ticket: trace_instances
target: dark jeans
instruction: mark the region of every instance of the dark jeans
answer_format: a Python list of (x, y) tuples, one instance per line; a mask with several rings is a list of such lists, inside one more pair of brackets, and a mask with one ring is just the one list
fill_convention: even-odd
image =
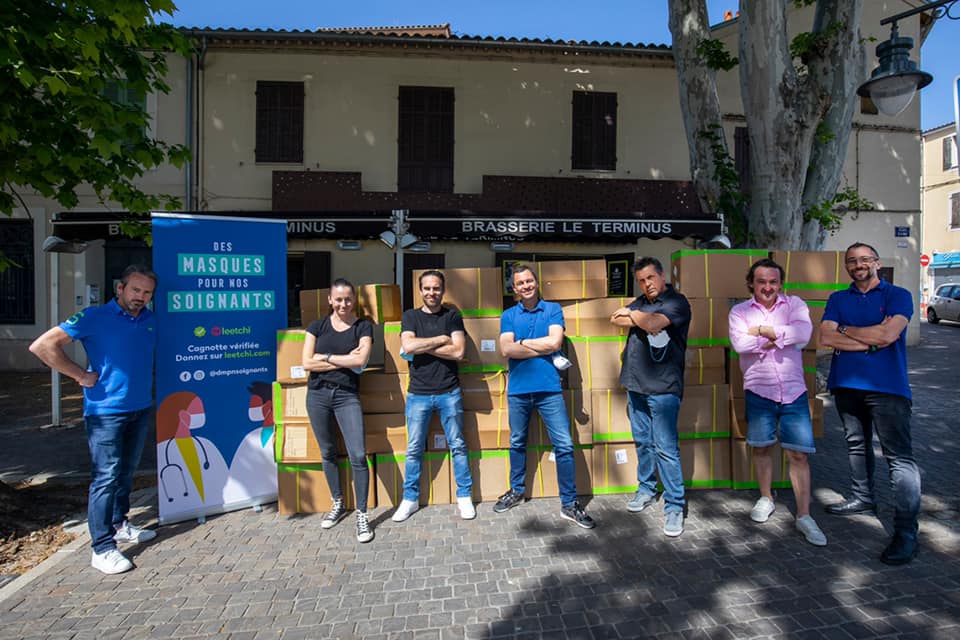
[(510, 479), (512, 491), (524, 494), (526, 473), (528, 428), (533, 411), (538, 410), (542, 418), (554, 449), (561, 506), (568, 506), (577, 500), (575, 477), (574, 447), (570, 431), (570, 423), (564, 402), (562, 392), (540, 392), (527, 394), (510, 395), (508, 399), (510, 432)]
[(905, 533), (917, 533), (921, 494), (921, 482), (919, 470), (913, 456), (911, 434), (911, 401), (904, 396), (845, 388), (834, 388), (833, 394), (845, 432), (851, 475), (853, 497), (874, 504), (873, 481), (875, 458), (872, 443), (874, 430), (879, 440), (883, 455), (888, 464), (892, 491), (895, 503), (894, 528)]
[(332, 418), (335, 417), (346, 446), (352, 469), (358, 511), (366, 512), (370, 478), (365, 449), (363, 416), (358, 394), (344, 389), (323, 387), (308, 390), (306, 408), (316, 438), (320, 448), (323, 462), (323, 469), (331, 494), (334, 499), (343, 497), (337, 460), (336, 439)]
[(92, 478), (89, 490), (88, 507), (88, 522), (93, 550), (98, 554), (116, 548), (114, 538), (116, 528), (126, 520), (129, 509), (133, 475), (139, 465), (152, 414), (152, 407), (138, 411), (111, 415), (85, 415), (85, 423), (92, 463)]

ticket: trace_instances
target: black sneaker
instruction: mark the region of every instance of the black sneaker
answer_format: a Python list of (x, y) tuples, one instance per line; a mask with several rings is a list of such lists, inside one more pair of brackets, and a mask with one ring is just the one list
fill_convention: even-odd
[(575, 501), (570, 505), (561, 507), (561, 517), (569, 520), (581, 527), (587, 529), (593, 529), (596, 525), (595, 521), (588, 515), (584, 511), (579, 502)]
[(358, 541), (362, 543), (370, 542), (374, 537), (374, 533), (370, 527), (368, 517), (366, 512), (357, 511), (356, 518), (356, 536)]
[(493, 508), (494, 512), (498, 513), (502, 513), (525, 501), (523, 493), (516, 492), (511, 489), (501, 496), (498, 499)]
[(324, 517), (321, 522), (320, 525), (322, 529), (328, 529), (334, 526), (346, 515), (346, 511), (343, 499), (339, 498), (334, 500), (330, 510)]

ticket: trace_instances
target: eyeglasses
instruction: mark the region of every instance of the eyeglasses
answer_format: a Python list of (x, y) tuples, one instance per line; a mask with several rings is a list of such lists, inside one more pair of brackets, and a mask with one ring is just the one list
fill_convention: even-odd
[(861, 256), (858, 258), (849, 258), (845, 259), (845, 264), (849, 266), (854, 266), (858, 264), (864, 265), (868, 265), (872, 264), (878, 260), (878, 258), (874, 256)]

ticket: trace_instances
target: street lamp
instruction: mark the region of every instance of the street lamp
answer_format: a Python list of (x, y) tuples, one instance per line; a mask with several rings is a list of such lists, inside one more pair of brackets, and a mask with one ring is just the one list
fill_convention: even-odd
[[(59, 319), (59, 296), (60, 264), (59, 257), (61, 253), (74, 254), (80, 254), (87, 249), (88, 243), (80, 241), (69, 241), (57, 236), (49, 236), (43, 242), (41, 248), (43, 252), (51, 254), (51, 287), (50, 314), (52, 323), (57, 323)], [(55, 368), (51, 368), (51, 427), (61, 426), (62, 422), (61, 401), (61, 388), (60, 373)]]
[(879, 66), (871, 73), (871, 78), (860, 86), (857, 91), (858, 95), (870, 98), (881, 113), (890, 116), (899, 115), (910, 103), (916, 91), (930, 84), (933, 79), (932, 75), (919, 69), (916, 63), (908, 57), (914, 43), (912, 38), (899, 36), (898, 21), (922, 12), (931, 11), (933, 21), (943, 17), (958, 19), (948, 13), (957, 0), (937, 0), (881, 20), (880, 25), (892, 24), (890, 38), (876, 46), (876, 54), (879, 60)]
[(404, 286), (404, 251), (421, 242), (417, 236), (409, 232), (409, 224), (406, 219), (407, 211), (402, 209), (392, 210), (389, 229), (382, 232), (379, 237), (382, 242), (395, 252), (395, 281), (400, 289), (401, 300), (403, 300)]

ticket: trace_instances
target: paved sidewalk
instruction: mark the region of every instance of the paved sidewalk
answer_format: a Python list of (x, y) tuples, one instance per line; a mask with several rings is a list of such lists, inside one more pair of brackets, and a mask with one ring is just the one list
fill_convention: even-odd
[[(698, 491), (689, 493), (690, 513), (683, 536), (672, 540), (662, 534), (662, 503), (638, 515), (624, 511), (625, 496), (595, 497), (588, 505), (599, 526), (588, 532), (560, 519), (558, 500), (534, 500), (503, 514), (493, 514), (490, 504), (480, 505), (476, 521), (459, 521), (455, 505), (425, 508), (401, 525), (389, 520), (390, 510), (374, 510), (375, 541), (364, 546), (355, 542), (352, 515), (332, 530), (321, 531), (319, 515), (281, 517), (272, 506), (259, 513), (247, 510), (161, 528), (156, 542), (129, 550), (137, 569), (121, 576), (104, 576), (89, 568), (89, 548), (80, 542), (22, 588), (0, 592), (0, 638), (379, 638), (767, 638), (960, 637), (960, 526), (957, 473), (960, 445), (956, 434), (960, 403), (954, 371), (960, 326), (922, 326), (923, 345), (910, 350), (911, 378), (915, 395), (915, 447), (924, 482), (920, 556), (908, 567), (888, 568), (876, 559), (887, 541), (892, 513), (887, 490), (880, 491), (881, 516), (828, 517), (821, 506), (837, 499), (847, 483), (845, 450), (836, 413), (828, 400), (825, 436), (812, 460), (815, 516), (829, 539), (827, 548), (810, 547), (793, 528), (792, 497), (781, 490), (777, 510), (766, 525), (752, 524), (747, 514), (756, 496), (754, 492)], [(878, 462), (878, 487), (886, 486), (886, 464)], [(141, 517), (155, 517), (153, 505)]]

